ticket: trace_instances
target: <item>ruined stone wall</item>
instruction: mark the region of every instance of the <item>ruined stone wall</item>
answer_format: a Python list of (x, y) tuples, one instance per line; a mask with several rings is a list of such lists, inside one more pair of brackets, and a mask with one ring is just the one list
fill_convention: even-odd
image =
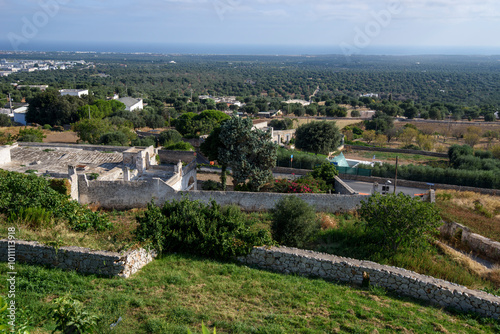
[(461, 244), (475, 253), (486, 258), (496, 262), (500, 261), (500, 243), (471, 232), (469, 228), (460, 224), (453, 222), (445, 222), (445, 224), (440, 227), (440, 233), (445, 239), (452, 240), (457, 237), (458, 237)]
[(472, 290), (459, 285), (399, 268), (381, 265), (373, 262), (345, 258), (332, 255), (284, 247), (255, 247), (249, 256), (238, 258), (241, 262), (281, 273), (292, 273), (307, 276), (313, 276), (331, 280), (360, 285), (364, 283), (379, 286), (403, 295), (427, 301), (445, 307), (451, 307), (463, 311), (472, 311), (488, 317), (499, 318), (500, 314), (500, 297), (494, 296), (481, 291)]
[[(121, 277), (126, 278), (133, 274), (155, 258), (156, 253), (147, 251), (143, 249), (138, 249), (122, 253), (99, 251), (94, 251), (86, 248), (76, 247), (61, 247), (57, 249), (32, 241), (16, 240), (15, 247), (15, 258), (16, 262), (32, 264), (46, 265), (59, 268), (66, 270), (75, 270), (82, 273)], [(7, 262), (8, 246), (8, 240), (4, 239), (0, 241), (0, 261)]]

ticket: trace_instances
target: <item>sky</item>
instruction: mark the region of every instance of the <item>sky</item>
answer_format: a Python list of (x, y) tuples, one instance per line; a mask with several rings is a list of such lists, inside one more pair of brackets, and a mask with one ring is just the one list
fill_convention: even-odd
[(423, 53), (427, 50), (439, 51), (466, 49), (476, 54), (500, 51), (500, 38), (496, 37), (500, 29), (500, 0), (401, 0), (391, 1), (367, 0), (133, 0), (0, 0), (0, 49), (19, 50), (32, 50), (52, 46), (56, 48), (87, 48), (100, 45), (101, 51), (118, 44), (129, 44), (134, 51), (150, 52), (154, 45), (181, 44), (197, 45), (199, 50), (208, 49), (212, 45), (224, 45), (234, 47), (261, 45), (276, 49), (286, 46), (303, 50), (321, 50), (325, 53), (338, 53), (351, 54), (376, 52), (380, 47), (403, 53), (407, 50)]

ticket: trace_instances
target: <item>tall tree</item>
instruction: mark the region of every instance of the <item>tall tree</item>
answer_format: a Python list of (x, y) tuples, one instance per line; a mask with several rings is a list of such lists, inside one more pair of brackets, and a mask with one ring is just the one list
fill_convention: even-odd
[[(248, 180), (249, 187), (253, 190), (258, 191), (268, 180), (272, 178), (272, 173), (271, 169), (276, 166), (277, 149), (277, 145), (271, 142), (271, 134), (258, 129), (252, 129), (253, 125), (251, 119), (243, 119), (238, 117), (234, 117), (223, 122), (220, 128), (213, 131), (201, 148), (202, 152), (212, 159), (216, 156), (219, 163), (223, 166), (231, 167), (234, 185), (243, 184)], [(217, 148), (217, 153), (215, 156), (215, 148)]]
[(327, 154), (332, 151), (333, 151), (339, 146), (342, 135), (335, 122), (330, 122), (323, 121), (319, 122), (313, 122), (302, 125), (297, 128), (295, 146), (300, 149), (318, 154)]

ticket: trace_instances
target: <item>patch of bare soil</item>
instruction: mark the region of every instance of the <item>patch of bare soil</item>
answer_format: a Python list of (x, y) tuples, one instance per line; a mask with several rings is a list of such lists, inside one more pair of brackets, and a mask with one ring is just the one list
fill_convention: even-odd
[[(220, 182), (220, 174), (218, 173), (212, 173), (198, 172), (197, 175), (197, 180), (200, 181), (206, 181), (210, 180), (218, 182)], [(233, 179), (229, 174), (227, 177), (226, 185), (232, 186), (233, 184)]]
[(77, 143), (78, 139), (78, 137), (76, 133), (72, 131), (57, 132), (51, 131), (44, 131), (45, 135), (47, 136), (44, 140), (44, 142), (49, 143)]

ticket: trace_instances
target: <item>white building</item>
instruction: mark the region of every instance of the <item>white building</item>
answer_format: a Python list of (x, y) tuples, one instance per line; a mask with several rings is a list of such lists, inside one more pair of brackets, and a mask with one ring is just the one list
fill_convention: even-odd
[(26, 119), (26, 115), (28, 108), (29, 107), (25, 106), (13, 110), (14, 116), (14, 122), (18, 123), (22, 125), (27, 125)]
[(87, 88), (87, 90), (79, 89), (61, 89), (63, 90), (59, 90), (59, 91), (62, 96), (65, 95), (77, 96), (80, 97), (84, 95), (89, 95), (89, 92)]
[(117, 100), (125, 104), (126, 108), (125, 110), (130, 111), (138, 110), (143, 109), (143, 100), (141, 99), (137, 99), (130, 97), (122, 97), (124, 98), (120, 98)]

